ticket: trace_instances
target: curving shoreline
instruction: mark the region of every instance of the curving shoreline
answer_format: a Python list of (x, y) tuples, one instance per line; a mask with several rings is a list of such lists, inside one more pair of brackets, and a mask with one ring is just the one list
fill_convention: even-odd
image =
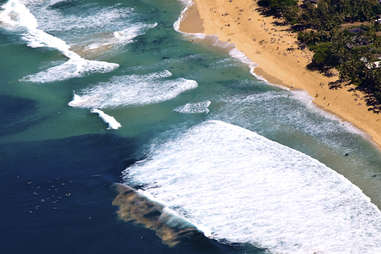
[(254, 2), (242, 0), (211, 0), (205, 1), (193, 0), (182, 13), (178, 23), (178, 31), (188, 34), (194, 34), (198, 37), (203, 34), (217, 37), (219, 41), (232, 44), (251, 61), (255, 62), (254, 75), (262, 77), (268, 82), (297, 90), (305, 90), (313, 99), (314, 104), (326, 111), (331, 113), (352, 124), (366, 133), (379, 149), (381, 149), (381, 115), (368, 111), (363, 93), (357, 91), (353, 92), (347, 91), (353, 87), (349, 87), (334, 90), (329, 88), (328, 83), (337, 79), (326, 77), (317, 72), (307, 70), (306, 65), (311, 62), (312, 54), (308, 49), (298, 50), (296, 34), (289, 31), (287, 26), (278, 26), (273, 24), (275, 18), (262, 16), (257, 9), (258, 5)]

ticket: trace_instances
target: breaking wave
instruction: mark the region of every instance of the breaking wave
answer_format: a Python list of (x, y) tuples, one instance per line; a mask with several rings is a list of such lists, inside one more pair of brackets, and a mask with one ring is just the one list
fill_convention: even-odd
[(108, 128), (106, 129), (118, 129), (122, 127), (122, 126), (114, 117), (109, 115), (98, 109), (93, 109), (92, 108), (91, 113), (99, 114), (98, 115), (107, 125), (108, 123)]
[(79, 59), (71, 59), (63, 64), (53, 67), (35, 74), (28, 75), (20, 80), (24, 81), (44, 83), (56, 81), (60, 81), (72, 78), (81, 77), (87, 74), (96, 72), (101, 73), (106, 73), (112, 71), (119, 66), (116, 64), (108, 63), (100, 61), (89, 61), (81, 58)]
[(82, 90), (78, 94), (74, 94), (73, 99), (68, 105), (73, 107), (88, 108), (111, 108), (120, 106), (139, 105), (158, 103), (172, 99), (184, 92), (198, 87), (197, 81), (180, 78), (172, 80), (165, 79), (172, 75), (169, 71), (163, 71), (145, 75), (130, 75), (114, 77), (107, 83), (100, 83), (94, 87)]
[(144, 187), (142, 191), (160, 202), (203, 230), (206, 235), (212, 238), (233, 243), (250, 243), (258, 247), (265, 248), (274, 253), (381, 253), (381, 213), (362, 191), (341, 175), (311, 157), (289, 148), (243, 128), (219, 121), (207, 121), (192, 128), (178, 137), (152, 148), (152, 154), (146, 159), (126, 169), (123, 173), (125, 179), (128, 183)]
[[(81, 3), (70, 1), (59, 1), (51, 0), (43, 1), (25, 0), (28, 7), (38, 20), (40, 29), (54, 34), (58, 34), (63, 38), (70, 41), (72, 46), (72, 50), (78, 53), (82, 56), (93, 56), (99, 53), (103, 53), (113, 47), (127, 44), (132, 42), (135, 37), (145, 34), (146, 31), (157, 26), (157, 23), (149, 24), (133, 21), (136, 16), (133, 8), (128, 8), (119, 4), (103, 8), (99, 8), (89, 3)], [(80, 8), (83, 10), (80, 13), (72, 14), (72, 10)]]
[(92, 61), (84, 59), (70, 49), (70, 46), (65, 41), (53, 36), (38, 28), (38, 23), (35, 17), (26, 6), (17, 0), (9, 0), (8, 2), (1, 6), (3, 10), (0, 13), (0, 25), (4, 28), (8, 30), (17, 32), (21, 34), (21, 38), (26, 41), (28, 46), (33, 48), (42, 47), (47, 47), (56, 49), (69, 59), (66, 63), (32, 75), (29, 75), (21, 80), (33, 82), (50, 82), (63, 80), (76, 77), (81, 77), (88, 73), (99, 72), (103, 73), (112, 71), (120, 66), (118, 64), (99, 61)]

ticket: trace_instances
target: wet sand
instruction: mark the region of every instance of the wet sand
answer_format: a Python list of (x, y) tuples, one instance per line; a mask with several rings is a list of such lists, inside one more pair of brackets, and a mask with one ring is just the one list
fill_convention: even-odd
[(327, 77), (316, 71), (310, 71), (306, 67), (311, 61), (313, 53), (307, 49), (302, 50), (298, 48), (297, 35), (289, 31), (287, 26), (279, 26), (274, 24), (277, 20), (272, 17), (266, 17), (260, 14), (256, 1), (234, 0), (210, 0), (206, 1), (194, 0), (193, 4), (184, 15), (179, 27), (180, 31), (187, 33), (202, 33), (209, 35), (217, 36), (220, 41), (232, 43), (252, 61), (259, 66), (254, 70), (257, 75), (261, 76), (271, 83), (284, 86), (293, 89), (300, 89), (306, 91), (313, 98), (313, 102), (321, 108), (338, 116), (342, 119), (351, 123), (358, 128), (364, 131), (375, 144), (381, 147), (381, 115), (368, 110), (363, 93), (358, 91), (354, 92), (348, 90), (354, 87), (348, 86), (338, 89), (330, 89), (328, 83), (337, 80), (337, 73), (332, 77)]

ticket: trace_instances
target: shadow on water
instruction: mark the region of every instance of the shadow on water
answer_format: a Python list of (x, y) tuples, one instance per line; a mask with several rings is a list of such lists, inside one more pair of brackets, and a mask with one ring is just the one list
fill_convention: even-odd
[(122, 170), (142, 157), (138, 153), (137, 139), (129, 139), (109, 134), (102, 135), (86, 135), (47, 141), (11, 143), (0, 145), (0, 190), (3, 204), (1, 209), (2, 221), (0, 228), (0, 248), (3, 253), (160, 253), (241, 253), (250, 251), (250, 253), (262, 253), (251, 247), (239, 245), (223, 245), (199, 235), (182, 240), (179, 244), (172, 248), (162, 243), (153, 231), (131, 222), (124, 222), (117, 217), (117, 207), (113, 206), (112, 202), (117, 195), (113, 186), (115, 182), (120, 182), (120, 175)]

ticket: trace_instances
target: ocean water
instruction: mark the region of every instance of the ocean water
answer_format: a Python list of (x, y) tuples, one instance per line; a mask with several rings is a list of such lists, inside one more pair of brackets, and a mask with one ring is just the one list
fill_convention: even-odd
[[(0, 166), (3, 223), (0, 227), (1, 247), (4, 253), (318, 253), (381, 253), (381, 154), (360, 130), (315, 107), (306, 93), (289, 91), (268, 84), (252, 76), (246, 60), (240, 54), (177, 32), (173, 27), (185, 5), (179, 1), (115, 0), (11, 0), (1, 1), (0, 20)], [(136, 189), (139, 194), (163, 207), (163, 214), (198, 229), (202, 235), (180, 236), (178, 245), (170, 246), (156, 230), (159, 226), (148, 228), (148, 224), (136, 219), (142, 210), (136, 209), (135, 220), (125, 221), (118, 217), (118, 207), (111, 204), (117, 195), (114, 183), (122, 183)], [(164, 220), (171, 227), (174, 220)]]

